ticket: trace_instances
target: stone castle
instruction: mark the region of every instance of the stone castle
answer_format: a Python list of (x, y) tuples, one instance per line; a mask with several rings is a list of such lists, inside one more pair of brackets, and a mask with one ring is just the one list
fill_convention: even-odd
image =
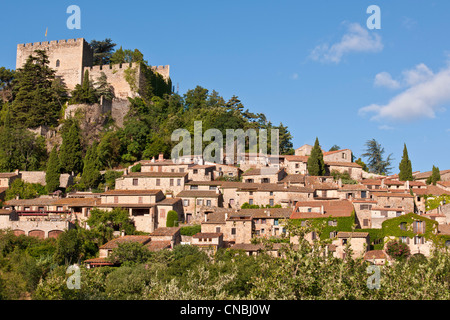
[[(49, 59), (49, 66), (56, 71), (56, 76), (63, 81), (68, 90), (72, 91), (77, 84), (82, 84), (85, 71), (88, 70), (91, 80), (95, 81), (104, 73), (113, 91), (115, 98), (111, 102), (103, 101), (98, 105), (90, 108), (93, 113), (102, 113), (111, 112), (113, 118), (117, 121), (120, 127), (124, 115), (128, 112), (128, 97), (133, 98), (139, 96), (138, 92), (143, 83), (143, 76), (138, 63), (132, 63), (109, 65), (93, 65), (94, 52), (88, 42), (83, 38), (65, 40), (20, 44), (17, 46), (16, 69), (21, 68), (25, 63), (28, 57), (34, 54), (35, 50), (41, 50), (45, 51)], [(152, 70), (160, 74), (168, 82), (170, 75), (170, 65), (163, 66), (153, 66)], [(130, 68), (136, 70), (135, 74), (136, 78), (134, 82), (137, 85), (131, 86), (126, 79), (125, 74), (126, 70)], [(66, 113), (66, 117), (72, 114), (80, 106), (68, 106)]]

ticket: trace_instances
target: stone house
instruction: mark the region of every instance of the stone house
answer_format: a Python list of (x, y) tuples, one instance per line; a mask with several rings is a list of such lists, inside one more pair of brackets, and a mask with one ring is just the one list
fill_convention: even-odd
[(289, 175), (299, 174), (304, 175), (307, 173), (307, 166), (308, 156), (296, 155), (285, 155), (284, 167), (286, 171)]
[(369, 199), (354, 199), (350, 201), (353, 203), (355, 211), (356, 218), (356, 222), (359, 228), (365, 229), (366, 228), (371, 228), (371, 223), (372, 213), (371, 209), (377, 205), (377, 201)]
[(388, 219), (389, 219), (401, 216), (406, 214), (404, 208), (389, 208), (375, 207), (375, 206), (371, 208), (370, 228), (381, 229), (382, 227), (382, 223)]
[(386, 263), (388, 264), (392, 264), (392, 259), (386, 253), (384, 250), (371, 250), (366, 252), (364, 256), (364, 260), (374, 265), (381, 266), (385, 265)]
[(310, 155), (313, 148), (313, 146), (311, 145), (306, 144), (296, 149), (295, 150), (295, 155), (298, 156), (308, 156)]
[(267, 183), (277, 183), (283, 179), (287, 174), (284, 169), (277, 170), (276, 168), (265, 167), (267, 168), (258, 168), (250, 169), (242, 174), (243, 182), (248, 183), (256, 183), (260, 184)]
[[(432, 175), (432, 171), (430, 171), (421, 173), (420, 172), (413, 174), (415, 180), (419, 180), (424, 182)], [(450, 181), (450, 170), (442, 170), (440, 171), (441, 181)]]
[(20, 179), (21, 176), (20, 175), (19, 170), (14, 171), (16, 172), (10, 173), (0, 173), (0, 188), (7, 188), (11, 185), (14, 180), (19, 179)]
[(370, 192), (370, 198), (377, 201), (377, 207), (386, 208), (402, 208), (406, 213), (414, 212), (414, 197), (410, 193), (405, 190), (405, 193), (401, 192)]
[(224, 244), (223, 241), (223, 234), (221, 233), (201, 233), (203, 232), (195, 234), (192, 238), (191, 246), (192, 245), (200, 248), (203, 250), (207, 251), (208, 253), (215, 254), (219, 248), (222, 248)]
[(326, 161), (325, 164), (327, 168), (327, 172), (331, 174), (334, 170), (335, 171), (342, 173), (348, 173), (351, 178), (351, 179), (358, 180), (362, 178), (363, 176), (363, 172), (362, 168), (359, 164), (351, 162), (346, 162), (342, 161), (340, 162)]
[(288, 174), (288, 175), (284, 177), (281, 181), (278, 182), (278, 184), (287, 184), (287, 186), (297, 186), (304, 187), (306, 186), (306, 182), (305, 175), (303, 174)]
[(352, 151), (349, 149), (343, 149), (341, 150), (323, 152), (323, 158), (325, 162), (341, 163), (343, 162), (352, 163)]
[(241, 214), (252, 214), (252, 223), (253, 237), (260, 238), (278, 238), (286, 236), (285, 221), (289, 219), (292, 212), (291, 208), (270, 208), (266, 209), (252, 209), (240, 210)]
[[(242, 174), (242, 170), (239, 168), (232, 165), (215, 163), (214, 164), (215, 167), (213, 175), (216, 179), (225, 178), (237, 180), (239, 180)], [(206, 165), (212, 164), (214, 163), (205, 162)]]
[(181, 243), (181, 238), (180, 227), (159, 227), (150, 234), (151, 241), (154, 242), (164, 241), (170, 243), (170, 248), (173, 248)]
[(171, 194), (176, 194), (184, 190), (185, 184), (188, 180), (188, 172), (133, 172), (116, 179), (116, 189), (121, 190), (140, 190), (157, 189), (161, 190), (166, 194), (173, 193)]
[(188, 168), (188, 172), (189, 174), (188, 176), (189, 180), (202, 181), (210, 181), (214, 180), (214, 174), (216, 167), (215, 165), (201, 165), (197, 164)]
[(333, 253), (334, 256), (338, 258), (344, 259), (346, 254), (345, 251), (346, 245), (347, 247), (348, 243), (352, 250), (352, 258), (354, 259), (362, 257), (366, 254), (370, 245), (369, 237), (369, 233), (365, 232), (338, 232), (336, 237), (331, 244), (335, 246), (335, 250)]
[(218, 190), (214, 191), (192, 190), (184, 190), (177, 194), (177, 198), (181, 198), (184, 212), (184, 219), (186, 223), (193, 223), (198, 222), (203, 220), (202, 210), (206, 208), (218, 207), (222, 207), (223, 199), (222, 195)]
[(450, 195), (450, 191), (448, 191), (442, 188), (438, 185), (434, 186), (435, 185), (429, 185), (424, 188), (413, 188), (411, 189), (414, 195), (415, 204), (416, 204), (418, 212), (421, 213), (425, 213), (426, 211), (426, 203), (427, 197), (429, 198), (438, 197), (444, 195)]

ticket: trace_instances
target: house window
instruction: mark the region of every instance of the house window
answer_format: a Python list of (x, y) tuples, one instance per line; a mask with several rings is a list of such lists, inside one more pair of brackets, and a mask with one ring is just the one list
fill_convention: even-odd
[(425, 223), (422, 221), (415, 221), (413, 225), (413, 229), (414, 233), (424, 233), (425, 231)]
[(179, 171), (180, 173), (184, 173), (184, 168), (180, 168)]
[(251, 191), (250, 190), (249, 195), (253, 196), (251, 195), (255, 194)]
[(263, 178), (262, 181), (262, 183), (269, 183), (269, 179), (267, 178)]
[(60, 67), (60, 62), (59, 58), (56, 62), (56, 66), (57, 68)]
[(317, 236), (316, 232), (314, 230), (311, 234), (311, 238), (312, 240), (316, 240)]
[(197, 199), (197, 204), (198, 206), (202, 206), (203, 204), (203, 200), (201, 199)]
[(266, 219), (261, 219), (261, 224), (266, 224)]
[(170, 169), (172, 170), (170, 171), (174, 173), (175, 171), (175, 169)]
[(206, 203), (207, 206), (211, 206), (211, 200), (207, 200)]
[(274, 206), (274, 199), (270, 199), (269, 201), (269, 205), (272, 206)]
[(133, 186), (138, 186), (138, 181), (140, 180), (136, 179), (133, 179)]
[(342, 239), (342, 244), (345, 245), (347, 244), (348, 240), (349, 239)]
[(170, 186), (173, 186), (174, 184), (174, 179), (170, 179)]
[(279, 225), (279, 219), (274, 219), (274, 225), (277, 226)]
[(409, 244), (409, 237), (403, 236), (401, 238), (400, 236), (400, 241), (405, 244)]
[(337, 235), (337, 231), (334, 231), (330, 232), (330, 238), (335, 238)]
[(194, 169), (193, 172), (194, 174), (198, 174), (198, 169)]
[(160, 186), (161, 182), (160, 179), (156, 179), (156, 186)]
[(190, 188), (192, 190), (198, 190), (198, 185), (191, 185)]
[(265, 233), (265, 229), (263, 227), (261, 230), (261, 234), (264, 234)]
[(220, 233), (221, 232), (221, 228), (220, 227), (216, 227), (216, 233)]
[(177, 179), (177, 186), (181, 186), (181, 179)]
[(253, 205), (253, 199), (249, 199), (249, 204), (252, 205)]
[(209, 186), (209, 190), (211, 191), (215, 191), (216, 189), (216, 187), (214, 186)]
[(424, 244), (424, 237), (419, 236), (415, 236), (414, 239), (414, 244)]
[(230, 205), (234, 205), (234, 201), (236, 201), (234, 199), (230, 199), (230, 203), (229, 201)]
[(236, 228), (232, 228), (231, 230), (231, 234), (234, 235), (236, 235)]
[(335, 220), (330, 220), (329, 222), (328, 220), (328, 225), (331, 226), (337, 226), (337, 221)]
[(363, 219), (363, 226), (365, 227), (369, 226), (369, 219)]
[(166, 214), (165, 209), (161, 209), (160, 216), (160, 218), (165, 218), (166, 216)]
[(406, 230), (406, 222), (402, 222), (401, 224), (400, 222), (400, 229), (402, 230)]
[(189, 200), (188, 199), (184, 199), (183, 201), (183, 205), (186, 207), (189, 206)]
[(361, 191), (361, 198), (366, 198), (367, 196), (367, 191)]

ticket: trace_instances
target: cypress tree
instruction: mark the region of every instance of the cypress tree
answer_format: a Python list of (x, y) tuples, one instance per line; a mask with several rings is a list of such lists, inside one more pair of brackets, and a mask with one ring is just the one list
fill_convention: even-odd
[(433, 165), (432, 173), (430, 177), (428, 178), (426, 182), (427, 184), (431, 184), (436, 185), (437, 181), (440, 181), (441, 179), (440, 175), (440, 171), (438, 167), (436, 167)]
[(82, 150), (81, 143), (80, 130), (76, 121), (72, 121), (69, 130), (63, 130), (62, 136), (63, 140), (60, 150), (60, 162), (62, 171), (66, 173), (73, 173), (77, 174), (81, 172), (82, 168)]
[(326, 173), (322, 150), (321, 150), (318, 138), (316, 138), (315, 144), (308, 159), (307, 165), (308, 173), (312, 176), (322, 176)]
[(52, 150), (47, 164), (46, 177), (46, 188), (48, 193), (51, 193), (58, 189), (60, 185), (60, 163), (59, 161), (57, 147), (55, 146)]
[(166, 227), (172, 227), (176, 226), (176, 223), (178, 219), (178, 215), (176, 211), (172, 210), (170, 210), (167, 215), (166, 223)]
[(85, 186), (89, 188), (93, 188), (97, 187), (100, 180), (101, 176), (99, 169), (100, 166), (97, 154), (97, 144), (95, 143), (90, 147), (88, 149), (86, 155), (83, 161), (84, 163), (82, 177), (82, 182)]
[(400, 171), (399, 174), (399, 180), (402, 181), (412, 181), (413, 179), (411, 162), (409, 158), (407, 149), (406, 144), (404, 145), (403, 156), (399, 166)]

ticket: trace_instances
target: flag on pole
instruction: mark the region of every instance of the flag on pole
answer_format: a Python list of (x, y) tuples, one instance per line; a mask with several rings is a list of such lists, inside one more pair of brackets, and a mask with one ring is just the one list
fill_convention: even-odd
[(46, 38), (47, 36), (48, 30), (48, 26), (46, 29), (45, 36)]

